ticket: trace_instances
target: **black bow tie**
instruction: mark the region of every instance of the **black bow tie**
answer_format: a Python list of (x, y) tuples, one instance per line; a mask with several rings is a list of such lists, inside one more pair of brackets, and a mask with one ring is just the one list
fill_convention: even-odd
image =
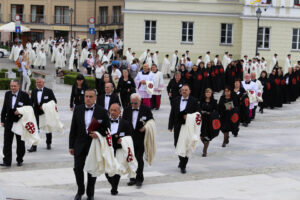
[(85, 110), (88, 111), (93, 111), (94, 109), (94, 107), (89, 108), (85, 107)]
[(115, 120), (111, 119), (111, 121), (110, 119), (111, 123), (118, 123), (118, 120)]
[(107, 97), (111, 97), (111, 95), (104, 95)]
[(188, 101), (188, 99), (182, 99), (182, 101)]
[(132, 111), (139, 111), (139, 109), (132, 109)]
[(12, 94), (12, 96), (17, 97), (17, 95), (16, 94)]
[(42, 92), (44, 90), (40, 89), (37, 89), (38, 92)]
[(250, 82), (245, 82), (246, 84), (250, 84)]

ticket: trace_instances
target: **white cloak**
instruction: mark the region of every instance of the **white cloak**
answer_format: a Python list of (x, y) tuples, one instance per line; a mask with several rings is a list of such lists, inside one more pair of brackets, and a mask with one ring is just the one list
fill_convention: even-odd
[(153, 119), (148, 121), (147, 122), (145, 125), (145, 134), (144, 143), (145, 155), (145, 159), (148, 163), (150, 167), (151, 166), (155, 158), (156, 152), (156, 135), (157, 131), (155, 122)]
[(170, 62), (168, 58), (165, 57), (162, 65), (161, 71), (163, 74), (164, 75), (170, 74), (169, 75), (171, 74), (170, 68), (171, 66), (170, 67)]
[(43, 104), (42, 107), (44, 114), (42, 115), (40, 115), (40, 129), (45, 131), (47, 133), (54, 132), (56, 131), (62, 134), (64, 133), (64, 126), (61, 122), (59, 118), (58, 112), (56, 110), (56, 105), (54, 101), (53, 100), (51, 101)]
[[(176, 71), (177, 69), (176, 63), (178, 58), (177, 54), (174, 53), (172, 57), (172, 60), (170, 70), (172, 71)], [(177, 64), (178, 66), (178, 63)]]

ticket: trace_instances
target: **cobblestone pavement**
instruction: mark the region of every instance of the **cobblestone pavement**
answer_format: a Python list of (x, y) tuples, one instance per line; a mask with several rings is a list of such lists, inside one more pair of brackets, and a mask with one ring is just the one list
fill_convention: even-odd
[[(222, 139), (222, 134), (211, 142), (208, 153), (208, 157), (202, 159), (201, 154), (203, 145), (199, 144), (196, 151), (190, 160), (187, 167), (187, 174), (181, 175), (177, 167), (178, 159), (174, 152), (172, 133), (168, 132), (167, 127), (170, 105), (165, 93), (162, 100), (162, 108), (158, 111), (154, 111), (154, 116), (158, 127), (157, 144), (157, 155), (155, 163), (152, 167), (145, 166), (145, 182), (141, 189), (126, 186), (127, 177), (122, 177), (118, 197), (111, 197), (110, 192), (110, 186), (102, 175), (97, 181), (95, 199), (175, 199), (232, 200), (300, 200), (300, 131), (300, 100), (290, 105), (284, 105), (282, 109), (266, 110), (264, 114), (257, 114), (256, 120), (247, 128), (241, 127), (239, 137), (235, 138), (231, 137), (229, 146), (221, 149)], [(69, 109), (69, 101), (71, 86), (53, 83), (53, 89), (58, 100), (58, 106), (60, 117), (66, 128), (65, 135), (54, 134), (53, 147), (51, 151), (46, 150), (45, 139), (44, 135), (36, 153), (26, 153), (23, 167), (17, 167), (15, 162), (10, 169), (0, 169), (0, 200), (2, 195), (8, 199), (45, 200), (51, 199), (62, 200), (72, 200), (76, 192), (75, 180), (72, 169), (73, 159), (68, 153), (68, 135), (72, 113)], [(0, 59), (0, 68), (13, 68), (14, 64), (5, 59)], [(46, 73), (54, 73), (54, 67), (52, 63), (46, 68)], [(5, 91), (0, 91), (0, 104), (2, 108)], [(0, 146), (3, 146), (3, 128), (0, 128)], [(15, 152), (15, 143), (12, 150)]]

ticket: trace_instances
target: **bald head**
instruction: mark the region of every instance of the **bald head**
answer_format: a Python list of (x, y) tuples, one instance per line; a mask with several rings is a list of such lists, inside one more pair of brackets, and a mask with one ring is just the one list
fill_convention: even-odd
[(111, 94), (113, 91), (113, 87), (112, 83), (106, 83), (105, 86), (105, 90), (106, 94)]
[(119, 104), (115, 103), (111, 105), (109, 109), (109, 111), (111, 118), (116, 119), (120, 116), (121, 112), (121, 108), (120, 108)]

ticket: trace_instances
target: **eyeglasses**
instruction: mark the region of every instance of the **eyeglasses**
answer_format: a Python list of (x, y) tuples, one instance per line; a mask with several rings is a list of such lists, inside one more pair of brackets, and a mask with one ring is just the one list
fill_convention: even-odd
[(137, 105), (139, 103), (135, 102), (130, 102), (130, 104)]

